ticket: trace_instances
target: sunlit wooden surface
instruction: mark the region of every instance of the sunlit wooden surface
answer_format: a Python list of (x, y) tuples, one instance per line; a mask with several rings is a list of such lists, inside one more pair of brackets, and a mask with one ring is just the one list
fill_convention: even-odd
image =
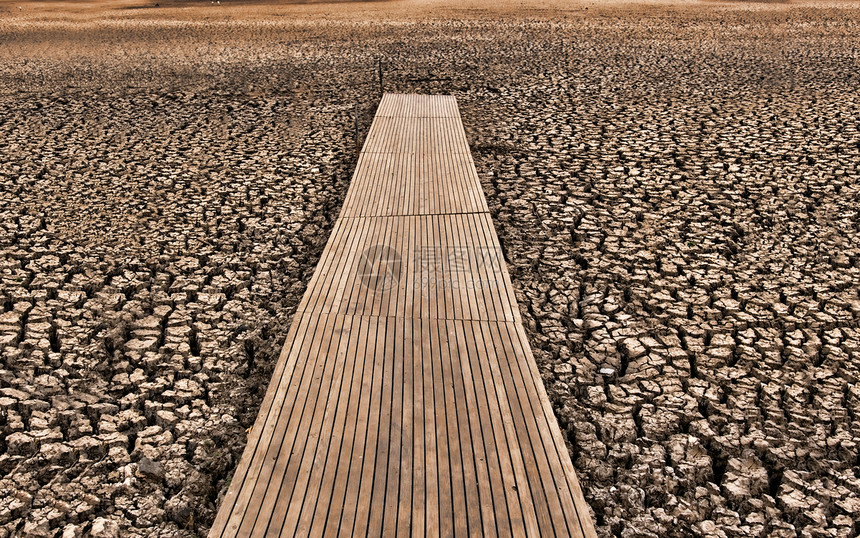
[(526, 339), (501, 250), (473, 164), (454, 97), (385, 94), (362, 150), (344, 206), (294, 320), (245, 450), (209, 536), (595, 536), (584, 499)]

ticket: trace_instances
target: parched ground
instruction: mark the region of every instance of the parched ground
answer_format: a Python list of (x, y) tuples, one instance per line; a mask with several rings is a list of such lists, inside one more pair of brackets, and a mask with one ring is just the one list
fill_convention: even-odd
[(407, 2), (233, 7), (226, 2), (181, 7), (124, 1), (112, 5), (0, 3), (0, 536), (192, 536), (206, 533), (238, 460), (290, 320), (339, 210), (361, 141), (379, 97), (379, 65), (385, 91), (453, 93), (459, 100), (473, 153), (513, 277), (531, 342), (601, 536), (857, 536), (860, 531), (860, 57), (860, 6), (845, 4), (650, 3), (641, 5), (489, 2), (467, 6)]

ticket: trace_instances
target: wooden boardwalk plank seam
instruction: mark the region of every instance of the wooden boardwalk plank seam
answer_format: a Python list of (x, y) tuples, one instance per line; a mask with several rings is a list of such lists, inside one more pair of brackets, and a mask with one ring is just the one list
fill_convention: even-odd
[(513, 290), (469, 149), (454, 97), (386, 94), (378, 107), (339, 218), (292, 323), (246, 447), (212, 527), (210, 537), (257, 536), (427, 536), (558, 536), (593, 537), (596, 533), (522, 326)]

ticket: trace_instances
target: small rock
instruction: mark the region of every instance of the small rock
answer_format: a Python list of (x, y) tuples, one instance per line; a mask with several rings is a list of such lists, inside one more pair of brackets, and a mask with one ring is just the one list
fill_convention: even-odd
[(93, 523), (90, 534), (93, 538), (118, 538), (120, 529), (119, 524), (115, 521), (103, 518), (96, 518)]
[(189, 526), (192, 521), (193, 513), (187, 498), (181, 496), (177, 496), (167, 501), (165, 508), (167, 513), (171, 520), (172, 520), (180, 526), (185, 527)]
[(32, 437), (19, 431), (8, 436), (6, 440), (7, 450), (10, 455), (17, 456), (26, 456), (31, 454), (36, 451), (37, 445), (37, 441)]
[(70, 465), (74, 463), (75, 457), (73, 450), (68, 446), (62, 443), (49, 443), (41, 446), (40, 455), (47, 461), (54, 465)]
[(22, 537), (27, 538), (46, 538), (51, 536), (49, 529), (49, 522), (44, 519), (37, 521), (30, 521), (25, 524), (21, 534)]
[(711, 520), (705, 520), (700, 524), (700, 528), (702, 532), (708, 534), (713, 533), (716, 528), (716, 524)]
[(78, 538), (83, 535), (81, 529), (78, 525), (70, 524), (64, 528), (62, 533), (61, 538)]
[(165, 473), (164, 466), (160, 463), (152, 460), (147, 457), (143, 457), (138, 464), (137, 475), (142, 478), (146, 478), (155, 481), (159, 481), (163, 480)]
[(628, 358), (632, 360), (640, 357), (646, 354), (647, 350), (638, 339), (634, 338), (626, 338), (622, 343), (623, 350)]

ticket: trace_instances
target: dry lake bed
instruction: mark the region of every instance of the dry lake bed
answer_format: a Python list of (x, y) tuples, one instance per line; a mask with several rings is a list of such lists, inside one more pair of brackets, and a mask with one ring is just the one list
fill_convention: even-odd
[(268, 4), (240, 2), (14, 2), (0, 1), (0, 537), (202, 536), (207, 532), (244, 446), (288, 327), (342, 204), (362, 139), (383, 91), (451, 94), (456, 97), (534, 352), (600, 536), (858, 536), (860, 524), (860, 3), (454, 1)]

